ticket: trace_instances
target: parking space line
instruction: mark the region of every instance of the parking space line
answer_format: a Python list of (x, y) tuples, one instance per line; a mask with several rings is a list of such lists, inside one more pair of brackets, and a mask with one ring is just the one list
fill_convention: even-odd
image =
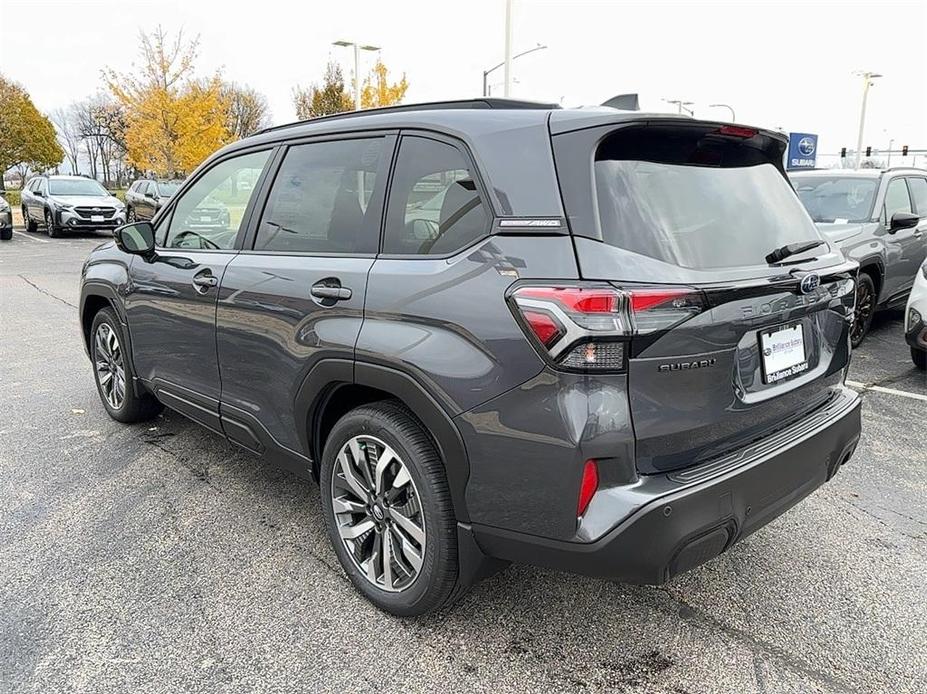
[(32, 241), (43, 243), (50, 243), (48, 240), (40, 239), (26, 233), (14, 230), (13, 233), (17, 235)]
[(876, 385), (869, 385), (859, 382), (847, 380), (845, 384), (859, 391), (870, 391), (910, 398), (921, 401), (927, 402), (927, 395), (919, 394)]

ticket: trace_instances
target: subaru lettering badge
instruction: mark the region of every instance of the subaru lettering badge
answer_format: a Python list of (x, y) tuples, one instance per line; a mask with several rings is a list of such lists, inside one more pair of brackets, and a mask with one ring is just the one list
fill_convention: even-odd
[(801, 281), (800, 286), (801, 292), (804, 294), (809, 294), (815, 291), (820, 285), (820, 278), (818, 274), (814, 273), (811, 273), (804, 276)]
[(813, 139), (809, 137), (802, 137), (798, 144), (798, 148), (800, 153), (805, 156), (810, 156), (814, 153), (815, 149), (815, 143)]

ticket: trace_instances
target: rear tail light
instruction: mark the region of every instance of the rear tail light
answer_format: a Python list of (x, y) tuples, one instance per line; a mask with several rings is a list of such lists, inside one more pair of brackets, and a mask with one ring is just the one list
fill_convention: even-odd
[(569, 370), (592, 371), (622, 371), (626, 365), (628, 340), (634, 336), (654, 333), (670, 329), (703, 311), (706, 305), (703, 294), (689, 287), (646, 287), (618, 289), (609, 285), (554, 286), (522, 285), (512, 292), (510, 300), (526, 331), (535, 338), (549, 358), (558, 366)]

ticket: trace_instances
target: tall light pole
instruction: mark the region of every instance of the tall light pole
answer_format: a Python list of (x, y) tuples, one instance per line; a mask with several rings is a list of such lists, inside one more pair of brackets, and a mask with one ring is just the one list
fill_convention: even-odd
[(859, 170), (861, 163), (862, 149), (864, 133), (864, 128), (867, 100), (869, 88), (874, 84), (873, 79), (883, 76), (878, 73), (870, 72), (869, 71), (854, 73), (862, 76), (864, 82), (859, 127), (856, 156), (855, 168)]
[(729, 110), (731, 115), (731, 122), (736, 121), (735, 111), (730, 105), (721, 103), (716, 104), (710, 104), (709, 107), (712, 108), (725, 108)]
[(512, 10), (513, 0), (506, 0), (505, 35), (504, 62), (504, 97), (509, 98), (511, 89), (511, 66), (513, 58), (512, 55), (512, 38), (513, 34), (512, 21)]
[(382, 48), (371, 45), (359, 45), (358, 43), (342, 40), (334, 41), (332, 45), (343, 47), (348, 47), (353, 46), (354, 50), (354, 92), (355, 110), (361, 110), (361, 99), (359, 71), (360, 59), (360, 50), (375, 52)]
[(694, 115), (694, 111), (686, 107), (694, 105), (694, 102), (681, 100), (677, 99), (663, 99), (663, 101), (671, 105), (675, 105), (679, 108), (677, 112), (681, 115), (684, 111), (688, 113), (689, 116)]
[[(483, 97), (489, 97), (489, 91), (488, 76), (496, 70), (505, 65), (504, 61), (483, 72)], [(535, 47), (519, 53), (511, 57), (512, 61), (530, 53), (545, 49), (548, 46), (539, 44)]]

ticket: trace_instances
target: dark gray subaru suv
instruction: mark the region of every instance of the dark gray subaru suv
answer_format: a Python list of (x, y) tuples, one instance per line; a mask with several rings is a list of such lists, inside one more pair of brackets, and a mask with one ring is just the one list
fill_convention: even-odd
[[(482, 576), (514, 560), (655, 585), (709, 560), (793, 505), (831, 477), (851, 457), (860, 435), (859, 399), (844, 386), (857, 270), (817, 231), (781, 170), (786, 139), (774, 132), (671, 116), (601, 109), (562, 110), (543, 104), (484, 100), (400, 107), (325, 118), (266, 131), (225, 148), (202, 165), (152, 221), (129, 224), (91, 254), (83, 270), (80, 315), (103, 406), (117, 421), (138, 422), (168, 406), (254, 453), (318, 480), (328, 533), (340, 562), (358, 590), (382, 609), (401, 615), (421, 614), (449, 603)], [(226, 226), (201, 225), (201, 210), (220, 204), (230, 210)]]

